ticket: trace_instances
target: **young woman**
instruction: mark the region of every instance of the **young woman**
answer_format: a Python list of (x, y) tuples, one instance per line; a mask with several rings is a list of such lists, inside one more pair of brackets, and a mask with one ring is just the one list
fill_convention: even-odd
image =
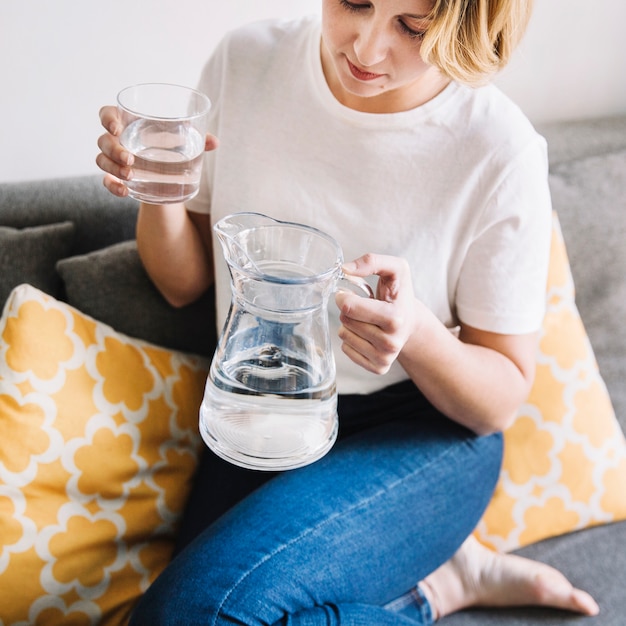
[[(213, 254), (210, 224), (235, 211), (254, 211), (315, 226), (333, 235), (343, 246), (348, 274), (378, 277), (375, 300), (341, 292), (330, 312), (339, 390), (340, 440), (326, 457), (307, 467), (273, 476), (236, 468), (206, 453), (181, 531), (187, 545), (145, 595), (133, 617), (133, 624), (368, 625), (426, 624), (469, 605), (543, 604), (592, 615), (599, 610), (593, 599), (547, 565), (485, 550), (470, 535), (488, 503), (499, 473), (502, 450), (501, 430), (510, 423), (532, 384), (536, 336), (542, 321), (550, 235), (550, 205), (545, 144), (515, 105), (485, 81), (507, 62), (528, 21), (528, 0), (322, 0), (322, 18), (260, 22), (230, 33), (212, 55), (199, 83), (214, 103), (201, 193), (185, 206), (140, 206), (136, 237), (142, 259), (155, 284), (175, 307), (190, 303), (215, 282), (220, 328), (230, 301), (229, 277), (220, 253)], [(124, 197), (134, 158), (118, 142), (120, 126), (114, 107), (104, 107), (98, 161), (110, 192)]]

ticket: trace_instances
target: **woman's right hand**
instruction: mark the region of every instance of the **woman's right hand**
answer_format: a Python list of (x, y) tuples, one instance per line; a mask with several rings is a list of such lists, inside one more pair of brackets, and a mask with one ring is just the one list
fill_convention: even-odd
[(108, 105), (101, 108), (99, 114), (101, 123), (107, 132), (100, 136), (98, 140), (98, 146), (101, 151), (96, 158), (96, 163), (105, 173), (103, 181), (104, 186), (113, 194), (120, 197), (128, 196), (128, 189), (123, 181), (128, 180), (132, 177), (132, 166), (134, 162), (134, 156), (120, 144), (119, 140), (123, 127), (117, 107)]
[[(103, 184), (113, 195), (124, 197), (128, 195), (128, 189), (124, 181), (130, 180), (132, 176), (132, 168), (134, 161), (134, 156), (120, 144), (119, 138), (123, 130), (123, 125), (117, 107), (110, 104), (101, 108), (99, 114), (102, 125), (106, 131), (98, 140), (98, 146), (101, 152), (96, 156), (96, 165), (105, 172)], [(218, 139), (210, 134), (206, 134), (205, 151), (214, 150), (218, 145)]]

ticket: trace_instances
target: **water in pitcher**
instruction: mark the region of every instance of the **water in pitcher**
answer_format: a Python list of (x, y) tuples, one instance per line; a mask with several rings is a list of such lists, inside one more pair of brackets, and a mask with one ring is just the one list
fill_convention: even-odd
[(337, 405), (334, 381), (322, 381), (320, 375), (307, 363), (287, 354), (278, 346), (266, 345), (238, 356), (235, 362), (213, 363), (200, 412), (200, 431), (205, 441), (213, 451), (227, 460), (241, 466), (258, 469), (295, 468), (309, 463), (325, 454), (333, 444), (337, 435), (336, 409)]
[(198, 191), (205, 143), (205, 138), (194, 128), (182, 122), (173, 128), (170, 122), (165, 130), (158, 120), (140, 119), (128, 125), (119, 140), (135, 157), (133, 168), (134, 176), (127, 184), (131, 196), (136, 195), (143, 201), (157, 204), (182, 202), (196, 195)]

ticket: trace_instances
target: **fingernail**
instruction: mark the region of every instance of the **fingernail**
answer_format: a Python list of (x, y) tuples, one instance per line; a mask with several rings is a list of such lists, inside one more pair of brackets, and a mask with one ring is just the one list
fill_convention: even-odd
[(121, 155), (122, 161), (127, 165), (132, 165), (134, 161), (134, 157), (131, 152), (123, 151)]

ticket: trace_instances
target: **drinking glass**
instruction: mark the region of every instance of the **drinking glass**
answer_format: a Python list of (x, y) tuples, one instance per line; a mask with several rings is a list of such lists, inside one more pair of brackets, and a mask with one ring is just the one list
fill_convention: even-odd
[(133, 174), (132, 179), (126, 182), (130, 196), (149, 204), (166, 204), (183, 202), (195, 196), (198, 192), (203, 159), (208, 118), (211, 104), (207, 96), (191, 88), (172, 84), (158, 83), (144, 83), (125, 88), (117, 96), (118, 108), (124, 128), (119, 141), (134, 157)]

